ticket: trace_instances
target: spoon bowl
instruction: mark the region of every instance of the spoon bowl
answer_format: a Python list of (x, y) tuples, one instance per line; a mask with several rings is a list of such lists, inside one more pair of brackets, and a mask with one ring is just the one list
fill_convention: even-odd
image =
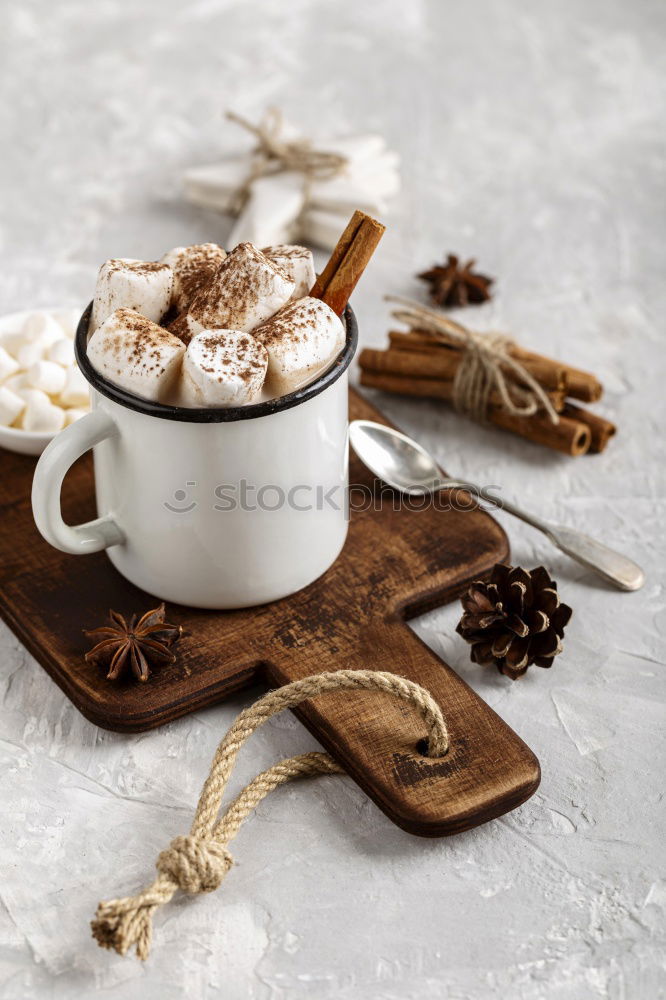
[(371, 421), (357, 420), (350, 424), (350, 443), (365, 465), (379, 478), (397, 490), (409, 495), (429, 493), (442, 488), (445, 484), (439, 469), (432, 456), (421, 446), (407, 436), (391, 428)]

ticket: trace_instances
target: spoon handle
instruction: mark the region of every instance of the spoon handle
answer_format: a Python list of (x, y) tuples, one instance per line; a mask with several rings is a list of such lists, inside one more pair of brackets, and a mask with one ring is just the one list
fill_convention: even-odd
[(630, 559), (585, 534), (562, 525), (554, 525), (544, 521), (506, 499), (489, 496), (481, 492), (477, 486), (459, 481), (447, 480), (444, 486), (466, 488), (475, 496), (491, 502), (499, 509), (507, 511), (543, 533), (562, 551), (581, 564), (595, 572), (622, 590), (633, 591), (640, 589), (645, 581), (645, 575), (639, 566)]
[(645, 581), (645, 575), (639, 566), (630, 559), (585, 534), (561, 525), (549, 525), (546, 532), (557, 547), (579, 563), (593, 570), (616, 586), (626, 591), (634, 591), (640, 589)]

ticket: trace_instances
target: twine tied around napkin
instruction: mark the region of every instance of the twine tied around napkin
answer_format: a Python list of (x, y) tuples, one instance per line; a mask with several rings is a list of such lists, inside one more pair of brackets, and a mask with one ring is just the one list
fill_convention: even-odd
[(501, 407), (514, 417), (529, 417), (541, 410), (545, 411), (552, 423), (557, 425), (559, 417), (547, 393), (526, 368), (508, 352), (514, 341), (504, 334), (475, 332), (433, 310), (409, 299), (395, 296), (387, 296), (386, 300), (402, 307), (393, 311), (392, 316), (412, 328), (428, 332), (446, 345), (462, 350), (462, 359), (454, 378), (452, 403), (457, 410), (480, 422), (486, 421), (492, 393), (497, 390)]
[(252, 154), (252, 161), (248, 175), (234, 196), (234, 212), (240, 212), (248, 199), (253, 182), (263, 176), (291, 171), (303, 174), (304, 185), (304, 210), (308, 203), (311, 183), (315, 180), (326, 181), (338, 176), (348, 165), (348, 158), (341, 154), (313, 148), (312, 142), (305, 138), (287, 140), (282, 137), (284, 119), (281, 111), (275, 107), (267, 109), (258, 126), (233, 111), (226, 111), (226, 117), (247, 130), (257, 138), (258, 142)]
[(307, 677), (270, 692), (241, 712), (219, 745), (201, 793), (189, 835), (176, 837), (159, 855), (156, 864), (158, 875), (151, 885), (134, 896), (101, 902), (91, 924), (93, 936), (100, 946), (124, 955), (133, 945), (140, 960), (148, 958), (152, 936), (152, 918), (158, 907), (169, 902), (178, 889), (193, 895), (217, 890), (234, 863), (227, 846), (247, 817), (263, 798), (280, 785), (293, 779), (319, 774), (345, 773), (327, 753), (313, 752), (284, 760), (261, 773), (243, 789), (221, 818), (217, 819), (223, 795), (239, 751), (255, 730), (272, 716), (286, 708), (292, 708), (309, 698), (340, 690), (378, 690), (404, 699), (419, 711), (427, 728), (427, 752), (430, 757), (444, 757), (449, 747), (448, 731), (440, 708), (428, 691), (411, 681), (393, 673), (367, 670), (340, 670)]

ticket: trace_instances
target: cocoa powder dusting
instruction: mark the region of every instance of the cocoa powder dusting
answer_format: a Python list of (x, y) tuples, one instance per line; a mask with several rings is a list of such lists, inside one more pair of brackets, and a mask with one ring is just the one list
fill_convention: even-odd
[(274, 294), (276, 277), (288, 283), (289, 278), (285, 271), (268, 258), (251, 243), (241, 243), (225, 259), (207, 283), (194, 297), (189, 311), (203, 326), (218, 327), (229, 324), (232, 317), (243, 316), (258, 302)]
[(187, 305), (191, 304), (197, 296), (207, 289), (220, 266), (226, 258), (226, 252), (216, 244), (209, 243), (187, 247), (187, 252), (181, 255), (172, 266), (180, 287), (179, 301)]
[(105, 334), (104, 348), (109, 351), (116, 360), (129, 348), (129, 352), (125, 355), (131, 366), (136, 368), (143, 367), (146, 372), (165, 371), (161, 364), (161, 355), (159, 344), (173, 346), (175, 337), (171, 333), (138, 312), (127, 308), (120, 308), (112, 314), (119, 326)]
[(113, 272), (123, 270), (128, 270), (140, 275), (154, 273), (162, 271), (166, 269), (171, 270), (167, 264), (158, 262), (131, 261), (120, 259), (110, 259), (105, 263), (109, 272)]
[(196, 339), (199, 368), (211, 376), (218, 371), (217, 381), (222, 382), (224, 377), (237, 378), (246, 383), (254, 381), (265, 372), (267, 361), (266, 350), (249, 334), (238, 335), (235, 331), (202, 332)]
[(316, 323), (319, 314), (327, 308), (324, 304), (315, 299), (304, 298), (287, 304), (272, 317), (256, 327), (252, 334), (255, 339), (267, 346), (278, 343), (299, 343), (308, 337)]

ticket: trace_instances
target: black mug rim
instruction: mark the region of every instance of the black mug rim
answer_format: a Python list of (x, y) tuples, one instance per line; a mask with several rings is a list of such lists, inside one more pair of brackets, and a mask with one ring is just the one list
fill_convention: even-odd
[(86, 349), (89, 323), (93, 305), (92, 301), (83, 313), (77, 327), (75, 339), (75, 354), (78, 366), (89, 384), (98, 392), (122, 406), (151, 416), (169, 420), (198, 423), (223, 423), (265, 417), (301, 404), (321, 393), (340, 378), (350, 365), (358, 344), (358, 328), (355, 315), (350, 305), (345, 308), (343, 319), (346, 329), (345, 347), (331, 367), (312, 383), (284, 396), (254, 404), (227, 408), (189, 408), (169, 405), (144, 399), (110, 382), (95, 369), (88, 357)]

